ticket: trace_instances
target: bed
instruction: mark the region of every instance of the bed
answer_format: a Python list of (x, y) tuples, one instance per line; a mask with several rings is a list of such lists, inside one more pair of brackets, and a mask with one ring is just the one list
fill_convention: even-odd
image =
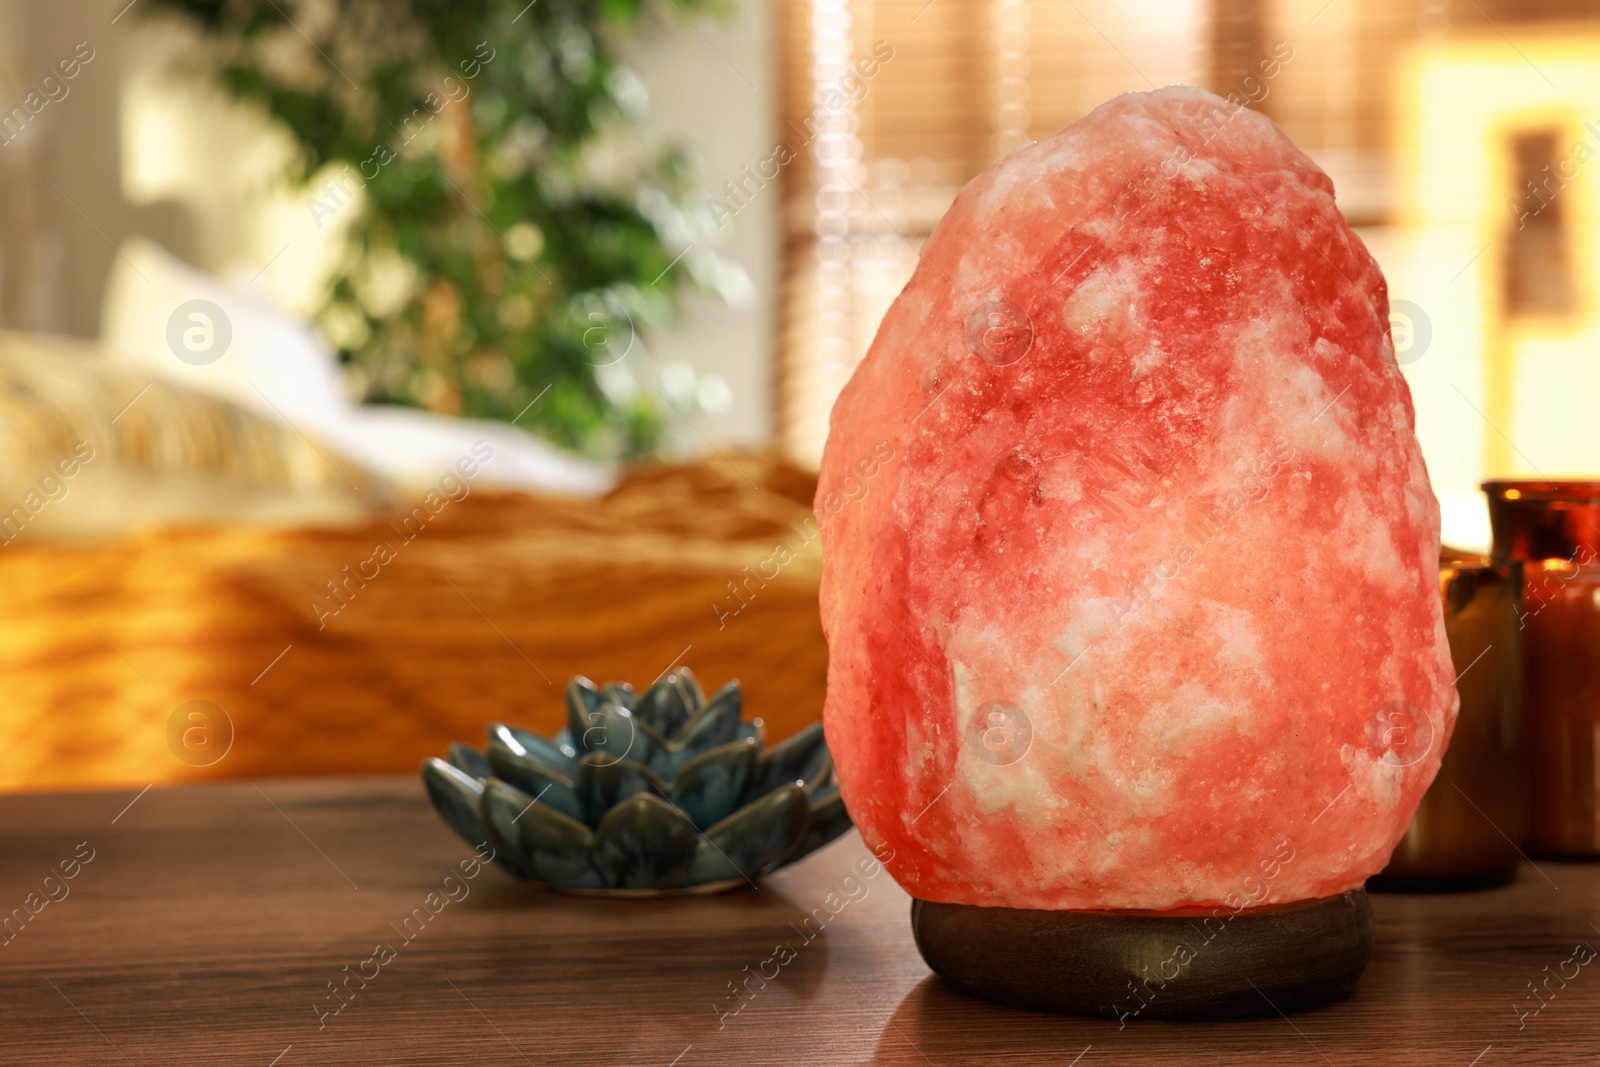
[[(478, 739), (493, 720), (553, 733), (565, 720), (563, 685), (573, 673), (646, 685), (672, 667), (689, 665), (708, 688), (739, 678), (749, 714), (762, 717), (774, 741), (820, 717), (827, 658), (815, 607), (821, 557), (810, 507), (814, 475), (771, 456), (738, 453), (695, 464), (654, 464), (626, 472), (600, 497), (497, 491), (462, 467), (445, 468), (432, 489), (396, 488), (291, 427), (175, 384), (145, 380), (84, 345), (19, 335), (0, 337), (0, 446), (5, 452), (0, 508), (21, 506), (28, 520), (0, 546), (0, 789), (75, 789), (232, 778), (408, 772), (455, 739)], [(94, 453), (68, 478), (59, 463), (84, 444)], [(37, 484), (51, 470), (67, 491), (53, 501)]]

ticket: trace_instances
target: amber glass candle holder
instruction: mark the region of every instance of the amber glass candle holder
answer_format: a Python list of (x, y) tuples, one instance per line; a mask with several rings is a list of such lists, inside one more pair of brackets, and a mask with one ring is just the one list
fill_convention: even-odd
[(1526, 791), (1525, 845), (1532, 854), (1571, 858), (1600, 857), (1600, 777), (1596, 751), (1600, 748), (1600, 481), (1567, 479), (1550, 481), (1487, 481), (1482, 488), (1488, 494), (1495, 561), (1524, 560), (1524, 587), (1518, 622), (1523, 640), (1525, 666), (1523, 690)]
[(1488, 558), (1446, 550), (1441, 559), (1440, 582), (1446, 630), (1460, 694), (1460, 714), (1437, 776), (1420, 804), (1408, 832), (1397, 845), (1386, 868), (1368, 884), (1375, 890), (1447, 891), (1503, 885), (1516, 877), (1522, 803), (1520, 774), (1522, 671), (1519, 608), (1523, 580), (1521, 562), (1492, 563)]

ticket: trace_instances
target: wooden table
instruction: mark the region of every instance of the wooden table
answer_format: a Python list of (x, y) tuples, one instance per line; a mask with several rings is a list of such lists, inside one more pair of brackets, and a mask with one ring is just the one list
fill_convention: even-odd
[[(1560, 970), (1579, 942), (1600, 947), (1600, 867), (1542, 862), (1507, 889), (1460, 896), (1375, 896), (1379, 948), (1366, 975), (1349, 1001), (1307, 1015), (1218, 1024), (1129, 1023), (1059, 1018), (998, 1007), (957, 994), (928, 973), (910, 939), (907, 896), (884, 874), (862, 881), (855, 865), (867, 855), (855, 833), (752, 890), (717, 897), (634, 903), (560, 897), (516, 885), (491, 868), (466, 879), (459, 863), (471, 853), (436, 820), (415, 780), (251, 783), (165, 791), (0, 797), (0, 909), (39, 908), (0, 937), (0, 1063), (17, 1064), (428, 1065), (970, 1064), (1437, 1064), (1592, 1064), (1600, 1059), (1600, 968), (1567, 964), (1542, 1010), (1519, 1021), (1513, 1005), (1532, 1011), (1528, 985)], [(831, 895), (838, 912), (810, 942), (798, 928)], [(750, 978), (744, 1001), (729, 990), (763, 970), (774, 979)], [(348, 1000), (335, 1001), (330, 985), (358, 973), (346, 983)]]

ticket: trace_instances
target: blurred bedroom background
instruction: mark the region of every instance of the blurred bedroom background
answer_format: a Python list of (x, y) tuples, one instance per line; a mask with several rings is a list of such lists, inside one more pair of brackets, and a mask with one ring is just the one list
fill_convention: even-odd
[(957, 188), (1012, 147), (1053, 132), (1118, 92), (1191, 81), (1266, 111), (1333, 177), (1344, 212), (1387, 272), (1395, 338), (1450, 542), (1472, 549), (1489, 543), (1479, 479), (1600, 470), (1600, 335), (1594, 255), (1600, 230), (1600, 3), (1571, 0), (1179, 0), (694, 0), (478, 0), (445, 6), (405, 0), (0, 0), (0, 695), (0, 789), (43, 788), (298, 774), (405, 771), (494, 718), (555, 729), (570, 674), (646, 683), (684, 663), (712, 686), (736, 677), (776, 738), (818, 716), (827, 661), (814, 606), (819, 561), (809, 502), (829, 408)]

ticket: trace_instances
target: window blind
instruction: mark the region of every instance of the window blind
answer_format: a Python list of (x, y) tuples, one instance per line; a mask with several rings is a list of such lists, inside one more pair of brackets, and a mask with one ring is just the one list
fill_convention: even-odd
[[(1118, 93), (1184, 81), (1237, 97), (1269, 114), (1334, 177), (1345, 213), (1358, 225), (1383, 225), (1390, 215), (1389, 144), (1395, 73), (1401, 52), (1418, 39), (1458, 32), (1497, 32), (1468, 0), (1170, 0), (784, 0), (782, 11), (782, 131), (797, 156), (783, 172), (783, 295), (780, 318), (777, 423), (782, 444), (796, 459), (817, 462), (832, 402), (869, 345), (883, 314), (918, 262), (921, 245), (962, 184), (1021, 142), (1049, 135)], [(1547, 1), (1570, 16), (1595, 4)], [(1277, 60), (1269, 77), (1261, 64)]]

